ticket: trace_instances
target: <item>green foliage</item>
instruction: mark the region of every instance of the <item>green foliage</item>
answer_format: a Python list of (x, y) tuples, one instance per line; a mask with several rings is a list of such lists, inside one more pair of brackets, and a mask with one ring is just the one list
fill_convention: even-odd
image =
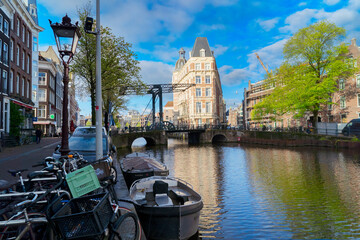
[[(115, 36), (108, 27), (101, 27), (101, 65), (102, 93), (104, 110), (108, 111), (109, 102), (112, 102), (112, 112), (116, 112), (122, 108), (125, 108), (125, 100), (123, 94), (126, 86), (131, 86), (135, 88), (142, 88), (143, 84), (140, 79), (140, 71), (139, 62), (136, 58), (135, 54), (131, 49), (131, 44), (126, 42), (124, 38)], [(95, 118), (96, 84), (96, 36), (93, 34), (87, 34), (84, 30), (84, 23), (87, 16), (90, 16), (91, 10), (90, 5), (87, 5), (78, 11), (80, 22), (80, 29), (82, 37), (80, 38), (71, 69), (82, 81), (83, 88), (76, 88), (79, 90), (83, 89), (82, 95), (90, 95), (92, 111), (92, 122), (96, 122)]]
[(11, 102), (10, 105), (10, 120), (11, 118), (10, 125), (10, 135), (16, 137), (20, 136), (20, 127), (24, 120), (24, 117), (19, 110), (20, 110), (20, 107), (17, 105)]
[(351, 138), (351, 141), (354, 142), (360, 142), (360, 140), (355, 136)]
[(345, 30), (331, 23), (325, 21), (321, 21), (300, 30), (286, 42), (283, 50), (285, 58), (285, 62), (276, 70), (274, 74), (267, 79), (268, 86), (274, 86), (273, 92), (261, 102), (255, 105), (252, 117), (257, 118), (268, 115), (274, 118), (287, 114), (291, 114), (295, 117), (302, 117), (307, 112), (311, 112), (314, 117), (313, 126), (317, 126), (316, 119), (321, 108), (329, 104), (329, 99), (334, 92), (337, 91), (337, 81), (341, 78), (346, 78), (354, 74), (357, 70), (354, 66), (354, 60), (348, 57), (348, 47), (344, 44), (336, 45), (339, 41), (345, 37)]

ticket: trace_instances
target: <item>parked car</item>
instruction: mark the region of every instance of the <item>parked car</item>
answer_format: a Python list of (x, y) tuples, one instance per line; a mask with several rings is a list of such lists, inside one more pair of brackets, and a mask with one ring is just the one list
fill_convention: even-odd
[(342, 130), (342, 134), (346, 136), (350, 136), (354, 135), (358, 137), (360, 137), (360, 118), (356, 119), (354, 119), (349, 122)]
[[(76, 152), (81, 155), (83, 155), (84, 159), (90, 162), (97, 160), (96, 157), (96, 127), (77, 127), (73, 134), (69, 139), (69, 148), (71, 152)], [(103, 157), (107, 157), (111, 164), (115, 158), (116, 160), (116, 147), (112, 143), (110, 136), (109, 137), (104, 127), (102, 133), (103, 153)], [(60, 149), (60, 144), (55, 149), (53, 156), (56, 160), (61, 156)]]

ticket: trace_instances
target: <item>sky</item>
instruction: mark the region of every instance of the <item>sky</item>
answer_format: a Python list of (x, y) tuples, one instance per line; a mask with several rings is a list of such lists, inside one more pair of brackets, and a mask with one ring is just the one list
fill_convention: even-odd
[[(242, 102), (244, 89), (248, 87), (249, 81), (253, 83), (262, 80), (266, 72), (257, 59), (256, 52), (269, 69), (274, 69), (280, 65), (283, 60), (282, 50), (285, 43), (299, 29), (321, 20), (326, 20), (346, 29), (348, 35), (343, 41), (349, 45), (352, 38), (356, 38), (360, 46), (360, 0), (311, 0), (307, 1), (295, 0), (201, 0), (100, 0), (100, 19), (101, 25), (110, 27), (115, 35), (124, 37), (126, 41), (132, 44), (132, 50), (137, 54), (137, 58), (140, 62), (142, 81), (148, 84), (159, 83), (171, 83), (172, 73), (179, 55), (178, 51), (182, 46), (185, 50), (187, 59), (197, 37), (207, 37), (210, 47), (214, 51), (222, 85), (223, 95), (228, 108), (237, 106)], [(85, 5), (89, 0), (38, 0), (38, 7), (39, 25), (45, 29), (39, 36), (40, 50), (46, 50), (49, 45), (55, 45), (54, 36), (50, 27), (48, 18), (55, 22), (61, 22), (61, 18), (66, 14), (75, 22), (78, 18), (77, 9)], [(148, 112), (147, 104), (151, 99), (151, 95), (143, 96), (130, 96), (127, 106), (128, 110), (135, 109), (141, 113)], [(82, 114), (87, 116), (90, 112), (90, 100), (85, 98), (78, 99)], [(164, 94), (163, 105), (172, 100), (172, 94)], [(95, 19), (95, 0), (89, 2), (93, 7), (93, 16)]]

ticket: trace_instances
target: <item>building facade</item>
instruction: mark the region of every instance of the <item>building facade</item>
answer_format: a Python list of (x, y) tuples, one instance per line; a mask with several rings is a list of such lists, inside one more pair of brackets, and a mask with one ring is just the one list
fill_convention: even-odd
[(39, 32), (43, 30), (37, 23), (36, 1), (34, 0), (29, 1), (15, 0), (3, 0), (6, 6), (8, 3), (10, 14), (10, 39), (9, 50), (10, 68), (8, 85), (9, 99), (12, 102), (20, 106), (21, 111), (25, 118), (24, 124), (20, 127), (24, 129), (32, 129), (33, 113), (34, 107), (32, 87), (34, 79), (33, 78), (33, 71), (36, 71), (37, 66), (33, 64), (33, 51), (34, 37), (37, 37)]
[[(360, 73), (356, 73), (356, 74), (346, 79), (339, 78), (338, 83), (338, 91), (334, 92), (329, 100), (332, 104), (322, 106), (322, 110), (319, 113), (318, 122), (327, 122), (346, 123), (355, 118), (360, 118)], [(272, 88), (268, 88), (268, 84), (265, 84), (265, 79), (256, 83), (249, 82), (248, 88), (244, 90), (244, 121), (247, 128), (258, 128), (264, 125), (267, 127), (276, 128), (278, 127), (283, 128), (304, 127), (308, 127), (312, 119), (312, 113), (307, 113), (301, 118), (295, 119), (290, 115), (285, 115), (280, 117), (275, 121), (270, 119), (269, 116), (263, 116), (262, 119), (258, 120), (251, 119), (251, 113), (255, 104), (260, 101), (272, 92)], [(349, 51), (349, 57), (354, 58), (357, 66), (360, 61), (360, 48), (356, 43), (356, 39), (352, 39), (351, 43), (348, 47)]]
[(39, 69), (38, 92), (39, 106), (36, 112), (37, 121), (34, 121), (33, 124), (41, 128), (42, 132), (46, 135), (55, 135), (57, 127), (56, 118), (56, 80), (57, 70), (56, 63), (50, 59), (43, 57), (40, 52), (39, 61)]
[(185, 51), (181, 48), (179, 52), (180, 56), (176, 63), (172, 78), (172, 84), (193, 84), (195, 85), (182, 92), (174, 92), (173, 96), (174, 108), (174, 125), (201, 126), (205, 124), (210, 125), (226, 124), (225, 113), (225, 107), (223, 99), (220, 77), (218, 71), (214, 54), (211, 50), (206, 37), (198, 37), (190, 54), (190, 58), (186, 60), (185, 55)]
[(163, 120), (165, 121), (172, 122), (173, 124), (174, 116), (174, 110), (173, 101), (168, 101), (170, 102), (167, 102), (163, 109), (163, 115), (164, 113)]
[(9, 52), (10, 44), (10, 25), (11, 21), (10, 17), (12, 14), (12, 9), (8, 2), (5, 2), (3, 6), (0, 9), (0, 81), (0, 128), (0, 132), (9, 133), (10, 129), (10, 98), (9, 94), (14, 90), (8, 88), (11, 87), (10, 77), (10, 50)]

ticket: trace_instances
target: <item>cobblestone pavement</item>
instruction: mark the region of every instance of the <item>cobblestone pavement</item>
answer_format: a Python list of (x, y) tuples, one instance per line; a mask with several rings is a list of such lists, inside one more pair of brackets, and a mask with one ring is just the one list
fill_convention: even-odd
[(10, 175), (7, 171), (9, 169), (27, 169), (32, 170), (32, 165), (42, 160), (46, 157), (52, 155), (57, 144), (60, 144), (61, 138), (48, 138), (43, 138), (39, 144), (33, 143), (26, 145), (19, 146), (8, 148), (3, 148), (3, 152), (0, 152), (0, 179), (4, 179), (10, 181), (16, 179)]

